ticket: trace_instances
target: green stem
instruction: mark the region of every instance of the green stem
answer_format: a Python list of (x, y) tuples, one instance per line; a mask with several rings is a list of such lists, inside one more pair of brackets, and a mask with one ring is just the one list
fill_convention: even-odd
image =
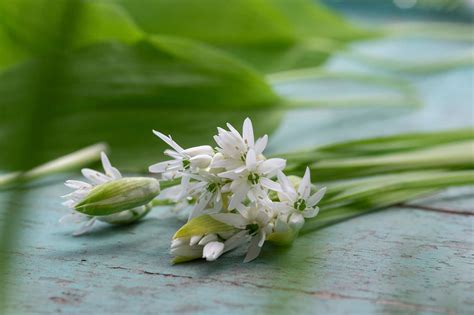
[(23, 184), (42, 177), (45, 176), (54, 174), (79, 168), (100, 160), (100, 152), (107, 152), (107, 146), (102, 143), (98, 143), (51, 161), (36, 167), (26, 172), (16, 172), (5, 174), (0, 176), (0, 188), (8, 187), (9, 186)]
[(300, 175), (309, 163), (312, 171), (317, 175), (318, 181), (331, 181), (350, 178), (418, 170), (439, 169), (465, 169), (474, 168), (474, 141), (459, 141), (461, 142), (450, 143), (418, 150), (410, 150), (405, 152), (356, 157), (338, 158), (321, 158), (319, 159), (315, 156), (308, 156), (308, 160), (293, 160), (289, 159), (286, 171), (290, 174)]
[(464, 171), (417, 172), (397, 174), (353, 181), (346, 183), (334, 184), (329, 188), (333, 191), (333, 195), (326, 198), (322, 204), (329, 207), (366, 200), (391, 192), (402, 191), (414, 191), (428, 189), (439, 189), (451, 186), (469, 185), (474, 183), (474, 170), (468, 170)]

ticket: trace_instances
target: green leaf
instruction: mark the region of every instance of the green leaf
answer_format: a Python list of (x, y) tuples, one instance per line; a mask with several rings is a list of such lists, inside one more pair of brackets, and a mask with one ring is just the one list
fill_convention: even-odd
[(359, 157), (321, 160), (311, 165), (311, 168), (320, 180), (335, 180), (335, 179), (386, 173), (391, 172), (399, 172), (408, 170), (445, 169), (453, 169), (474, 168), (474, 152), (472, 149), (474, 145), (474, 141), (464, 141), (466, 142), (451, 143), (430, 148), (405, 152), (365, 157)]
[(343, 47), (343, 41), (358, 39), (373, 35), (372, 32), (364, 31), (352, 26), (334, 13), (313, 1), (305, 0), (288, 1), (276, 0), (253, 0), (233, 1), (207, 0), (198, 1), (186, 0), (171, 1), (157, 0), (134, 1), (130, 0), (115, 0), (131, 15), (134, 20), (145, 32), (153, 34), (163, 34), (191, 38), (205, 42), (225, 50), (245, 60), (258, 69), (267, 72), (271, 72), (300, 67), (319, 66), (333, 52)]
[[(249, 115), (254, 120), (258, 133), (268, 132), (276, 126), (282, 113), (265, 111), (261, 109), (272, 109), (279, 99), (257, 73), (230, 57), (191, 41), (165, 37), (154, 37), (131, 45), (112, 43), (98, 44), (58, 55), (53, 61), (47, 58), (35, 60), (0, 74), (0, 93), (5, 96), (0, 99), (0, 149), (4, 152), (15, 152), (27, 124), (25, 115), (36, 103), (52, 112), (48, 119), (48, 124), (41, 127), (46, 134), (44, 146), (38, 148), (38, 164), (98, 141), (105, 141), (109, 143), (119, 167), (131, 170), (142, 170), (162, 157), (162, 152), (166, 146), (150, 132), (153, 128), (172, 135), (184, 147), (210, 142), (217, 126), (224, 125), (226, 121), (239, 124)], [(1, 155), (0, 162), (7, 169), (11, 163), (14, 155)]]
[(439, 145), (470, 140), (474, 138), (474, 129), (459, 129), (457, 130), (448, 130), (436, 132), (428, 132), (404, 133), (391, 136), (376, 137), (363, 139), (346, 141), (323, 146), (310, 150), (280, 154), (278, 156), (288, 159), (288, 164), (290, 169), (301, 165), (306, 165), (314, 161), (329, 159), (361, 157), (365, 157), (393, 153), (399, 153), (416, 150), (424, 149)]
[(430, 171), (410, 172), (395, 174), (377, 176), (329, 184), (329, 191), (321, 203), (321, 208), (327, 206), (332, 208), (336, 205), (351, 203), (362, 201), (390, 192), (403, 190), (404, 191), (424, 189), (441, 189), (451, 186), (468, 185), (474, 183), (474, 170), (463, 170), (461, 171)]
[(187, 238), (196, 235), (202, 235), (210, 233), (215, 233), (229, 231), (234, 230), (234, 227), (226, 224), (220, 221), (214, 219), (208, 215), (201, 215), (190, 220), (177, 231), (173, 237), (173, 239), (180, 238)]

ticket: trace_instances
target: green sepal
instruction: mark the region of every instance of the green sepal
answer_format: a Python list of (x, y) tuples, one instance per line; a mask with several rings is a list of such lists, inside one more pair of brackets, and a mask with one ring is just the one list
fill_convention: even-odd
[(202, 235), (211, 233), (215, 233), (229, 231), (235, 229), (233, 226), (224, 223), (214, 219), (209, 215), (202, 215), (192, 219), (183, 226), (177, 231), (173, 237), (173, 239), (191, 237), (195, 235)]
[(158, 180), (153, 178), (139, 177), (130, 177), (111, 181), (94, 187), (84, 200), (83, 200), (75, 206), (75, 210), (82, 213), (93, 216), (102, 216), (111, 214), (145, 205), (152, 201), (160, 193), (160, 186)]

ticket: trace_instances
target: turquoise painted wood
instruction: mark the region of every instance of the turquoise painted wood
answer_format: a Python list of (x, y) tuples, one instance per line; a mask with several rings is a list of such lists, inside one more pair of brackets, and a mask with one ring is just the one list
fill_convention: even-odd
[[(469, 314), (474, 303), (472, 291), (473, 280), (472, 265), (474, 216), (430, 211), (406, 207), (398, 207), (361, 217), (300, 237), (292, 247), (287, 249), (265, 248), (260, 258), (249, 264), (242, 264), (242, 257), (235, 253), (224, 256), (214, 263), (198, 262), (173, 266), (169, 262), (171, 257), (168, 253), (169, 240), (180, 224), (176, 219), (166, 218), (158, 211), (141, 223), (121, 228), (99, 225), (93, 233), (79, 238), (70, 237), (71, 226), (60, 226), (57, 220), (65, 213), (56, 198), (66, 190), (59, 184), (33, 187), (25, 204), (39, 215), (31, 214), (22, 221), (22, 238), (13, 254), (14, 264), (10, 285), (15, 293), (10, 299), (11, 314), (45, 314), (54, 313), (77, 314), (91, 313), (98, 314), (158, 314), (222, 314), (226, 313), (259, 314), (290, 314), (294, 313), (319, 314), (369, 314), (373, 313), (418, 314)], [(450, 201), (450, 206), (456, 209), (456, 204), (473, 201), (472, 195), (464, 199), (465, 191), (461, 191), (459, 201)]]
[[(474, 245), (473, 238), (474, 188), (451, 189), (446, 192), (341, 223), (300, 237), (290, 249), (267, 247), (256, 261), (244, 265), (238, 252), (233, 252), (212, 263), (200, 261), (172, 266), (168, 249), (170, 238), (182, 222), (167, 215), (165, 209), (157, 210), (139, 224), (116, 228), (100, 223), (91, 234), (80, 237), (71, 237), (74, 226), (61, 226), (57, 220), (66, 212), (58, 197), (68, 191), (60, 182), (69, 176), (63, 175), (32, 185), (26, 191), (26, 198), (17, 204), (26, 208), (20, 227), (21, 233), (14, 250), (10, 254), (13, 258), (9, 282), (5, 284), (13, 293), (9, 298), (8, 313), (13, 314), (340, 314), (472, 314), (474, 309)], [(463, 68), (427, 76), (406, 77), (418, 88), (424, 106), (419, 108), (372, 108), (301, 110), (287, 113), (280, 128), (273, 136), (270, 149), (278, 152), (353, 138), (417, 130), (435, 130), (473, 125), (473, 68)], [(400, 48), (389, 41), (378, 40), (358, 45), (355, 49), (364, 49), (385, 54), (393, 54)], [(314, 86), (299, 82), (277, 85), (277, 90), (285, 94), (318, 93)], [(328, 65), (328, 69), (359, 71), (375, 71), (345, 58), (336, 57)], [(6, 200), (7, 192), (0, 192), (0, 204)], [(2, 224), (9, 221), (0, 210)], [(348, 86), (334, 86), (343, 93)], [(431, 43), (432, 47), (442, 47), (442, 43)]]

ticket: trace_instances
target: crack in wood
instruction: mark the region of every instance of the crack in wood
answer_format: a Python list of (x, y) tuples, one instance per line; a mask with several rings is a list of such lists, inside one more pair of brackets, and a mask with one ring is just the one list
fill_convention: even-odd
[(144, 270), (134, 269), (118, 266), (105, 266), (110, 269), (116, 269), (140, 273), (138, 274), (152, 275), (175, 278), (180, 278), (189, 280), (193, 280), (199, 283), (204, 283), (217, 282), (221, 284), (239, 287), (251, 287), (261, 289), (284, 291), (308, 295), (321, 299), (328, 300), (356, 300), (365, 301), (380, 305), (389, 305), (398, 307), (406, 310), (421, 311), (448, 314), (455, 314), (455, 311), (445, 308), (421, 304), (412, 303), (389, 299), (362, 297), (348, 295), (327, 291), (315, 291), (293, 288), (259, 284), (247, 281), (240, 281), (224, 280), (210, 277), (206, 278), (156, 272), (152, 272)]

